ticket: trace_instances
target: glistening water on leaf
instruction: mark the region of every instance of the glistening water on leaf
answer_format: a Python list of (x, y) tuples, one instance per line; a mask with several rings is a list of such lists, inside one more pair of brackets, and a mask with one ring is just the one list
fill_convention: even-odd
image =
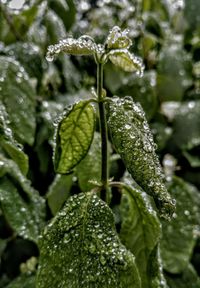
[(58, 124), (56, 131), (56, 146), (54, 152), (54, 163), (55, 169), (58, 173), (65, 174), (71, 171), (86, 155), (90, 147), (93, 137), (95, 126), (95, 115), (94, 108), (87, 99), (86, 101), (80, 101), (79, 103), (75, 103), (72, 107), (70, 106)]
[(115, 229), (113, 213), (104, 201), (98, 198), (95, 194), (89, 192), (79, 194), (69, 198), (64, 207), (49, 224), (45, 229), (39, 244), (41, 253), (36, 287), (39, 288), (60, 287), (66, 287), (75, 288), (79, 287), (90, 288), (110, 287), (117, 288), (140, 288), (140, 277), (136, 266), (134, 257), (121, 243), (118, 237)]
[(156, 271), (157, 263), (160, 262), (158, 251), (158, 245), (161, 235), (161, 227), (159, 219), (156, 214), (156, 213), (151, 204), (150, 197), (143, 191), (135, 185), (134, 181), (130, 175), (125, 175), (124, 180), (125, 183), (121, 183), (121, 188), (123, 193), (120, 208), (120, 214), (122, 221), (119, 235), (122, 242), (136, 257), (136, 263), (140, 273), (142, 285), (143, 288), (153, 287), (156, 288), (166, 287), (162, 270), (162, 264), (160, 264)]
[(123, 159), (127, 169), (137, 183), (149, 194), (153, 197), (157, 207), (162, 217), (170, 218), (174, 212), (175, 204), (165, 186), (164, 177), (158, 158), (155, 152), (155, 147), (152, 135), (150, 129), (146, 120), (144, 112), (140, 104), (134, 103), (131, 97), (126, 97), (122, 99), (115, 97), (108, 102), (108, 122), (112, 137), (113, 142), (117, 151)]

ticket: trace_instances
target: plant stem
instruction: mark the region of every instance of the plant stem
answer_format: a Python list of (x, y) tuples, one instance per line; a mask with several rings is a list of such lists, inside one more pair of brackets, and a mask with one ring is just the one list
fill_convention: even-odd
[(108, 139), (107, 126), (106, 113), (105, 109), (105, 105), (103, 101), (102, 88), (103, 90), (103, 64), (101, 63), (97, 63), (97, 93), (98, 97), (99, 113), (99, 119), (101, 138), (101, 155), (102, 159), (101, 168), (101, 180), (102, 184), (101, 197), (102, 200), (106, 201), (107, 196), (106, 193), (108, 185), (108, 142), (107, 137)]

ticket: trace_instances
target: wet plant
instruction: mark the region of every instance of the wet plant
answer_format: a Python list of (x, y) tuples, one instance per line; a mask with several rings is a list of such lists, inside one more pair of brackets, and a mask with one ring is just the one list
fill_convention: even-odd
[[(94, 39), (86, 34), (77, 39), (70, 37), (48, 48), (47, 60), (51, 61), (61, 52), (72, 55), (83, 56), (93, 56), (97, 66), (97, 89), (91, 93), (91, 98), (79, 101), (67, 107), (59, 118), (56, 124), (54, 151), (54, 167), (57, 174), (69, 174), (75, 169), (80, 180), (82, 171), (86, 166), (88, 176), (84, 178), (82, 182), (83, 192), (78, 192), (68, 198), (62, 208), (45, 228), (39, 240), (40, 257), (36, 283), (36, 288), (61, 287), (83, 288), (96, 287), (117, 287), (126, 288), (131, 287), (156, 288), (167, 287), (163, 273), (159, 247), (161, 232), (160, 218), (170, 219), (175, 210), (175, 202), (169, 194), (165, 185), (165, 178), (158, 160), (152, 134), (141, 105), (128, 96), (121, 98), (117, 96), (108, 97), (103, 87), (103, 69), (108, 61), (127, 72), (136, 73), (142, 77), (144, 67), (141, 60), (130, 52), (131, 40), (128, 35), (128, 30), (123, 31), (115, 25), (109, 33), (103, 45), (95, 43)], [(109, 174), (109, 164), (112, 159), (111, 153), (116, 153), (120, 156), (125, 165), (127, 172), (121, 181), (114, 181)], [(120, 230), (118, 234), (115, 227), (116, 216), (110, 207), (112, 194), (121, 192), (120, 219)], [(95, 144), (100, 150), (100, 157), (91, 161), (90, 153)], [(97, 171), (100, 176), (96, 180), (91, 173), (95, 160), (99, 163)], [(99, 132), (96, 132), (96, 119), (99, 120)], [(115, 152), (110, 151), (113, 146)]]

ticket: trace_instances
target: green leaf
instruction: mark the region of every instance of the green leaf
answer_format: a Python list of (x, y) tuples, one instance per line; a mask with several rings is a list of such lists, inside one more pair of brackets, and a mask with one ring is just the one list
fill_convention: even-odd
[(99, 182), (100, 182), (101, 161), (101, 137), (99, 133), (95, 132), (93, 142), (87, 155), (79, 164), (76, 169), (76, 173), (78, 178), (79, 185), (81, 190), (86, 192), (91, 190), (94, 186), (92, 183), (89, 183), (89, 180), (93, 180)]
[(42, 57), (41, 48), (33, 43), (27, 42), (17, 42), (11, 45), (10, 45), (5, 48), (5, 52), (8, 56), (12, 56), (13, 57), (22, 64), (26, 71), (29, 75), (31, 77), (37, 77), (39, 82), (41, 81), (43, 69), (42, 66)]
[[(160, 270), (158, 269), (156, 270), (154, 267), (158, 261), (157, 248), (161, 235), (161, 227), (160, 222), (151, 204), (149, 196), (145, 193), (138, 187), (135, 186), (130, 176), (124, 178), (126, 185), (122, 185), (122, 190), (123, 194), (120, 206), (122, 223), (121, 222), (120, 238), (123, 244), (135, 255), (136, 259), (136, 263), (139, 270), (142, 282), (142, 287), (146, 288), (151, 287), (158, 288), (162, 287), (166, 287), (162, 282), (163, 277), (161, 269), (162, 265), (160, 265)], [(153, 271), (155, 269), (154, 273), (149, 273)], [(160, 275), (160, 281), (158, 280)]]
[(49, 43), (55, 43), (59, 41), (59, 39), (61, 39), (65, 38), (67, 34), (65, 28), (64, 24), (60, 17), (52, 10), (50, 9), (49, 8), (45, 16), (44, 17), (45, 25), (47, 30), (48, 40), (49, 38)]
[(131, 74), (127, 78), (127, 74), (123, 80), (124, 80), (121, 84), (119, 88), (115, 93), (117, 95), (127, 95), (132, 96), (133, 100), (140, 103), (144, 109), (147, 120), (151, 119), (154, 115), (157, 109), (158, 103), (158, 99), (156, 93), (156, 76), (157, 78), (156, 71), (152, 70), (144, 73), (143, 77), (139, 77), (139, 76), (135, 74)]
[(192, 84), (191, 73), (191, 60), (184, 50), (181, 43), (176, 43), (176, 39), (175, 41), (172, 36), (171, 38), (173, 39), (164, 44), (159, 56), (159, 61), (157, 71), (157, 91), (159, 98), (163, 101), (181, 101), (185, 90)]
[(200, 21), (199, 16), (200, 6), (200, 2), (197, 0), (185, 0), (184, 15), (187, 22), (187, 27), (190, 31), (194, 32), (194, 29), (199, 29)]
[(64, 174), (72, 170), (86, 155), (90, 147), (93, 137), (95, 126), (95, 112), (93, 107), (88, 100), (84, 101), (80, 101), (79, 103), (75, 103), (72, 107), (70, 106), (67, 111), (62, 118), (58, 125), (56, 132), (56, 145), (54, 153), (54, 164), (56, 172)]
[(12, 43), (17, 41), (15, 40), (20, 40), (24, 37), (35, 18), (37, 14), (38, 8), (39, 5), (34, 1), (30, 1), (33, 2), (28, 4), (30, 5), (25, 5), (20, 9), (18, 9), (17, 14), (15, 9), (11, 9), (9, 6), (9, 3), (6, 2), (5, 4), (1, 3), (0, 11), (1, 13), (1, 24), (3, 27), (3, 29), (0, 29), (0, 41), (2, 41), (7, 44), (8, 44)]
[[(190, 101), (186, 102), (183, 102), (180, 107), (176, 110), (176, 115), (173, 124), (174, 131), (173, 138), (175, 144), (179, 147), (185, 150), (189, 150), (200, 145), (200, 101)], [(184, 132), (187, 131), (187, 133)]]
[(61, 52), (65, 52), (66, 54), (83, 56), (81, 55), (92, 55), (96, 52), (98, 51), (97, 45), (91, 37), (87, 35), (83, 35), (77, 39), (72, 38), (67, 38), (63, 40), (60, 40), (58, 44), (52, 45), (51, 44), (48, 48), (46, 59), (50, 62), (54, 60), (55, 55), (57, 55)]
[(186, 159), (187, 159), (190, 164), (190, 166), (194, 168), (199, 167), (200, 167), (200, 157), (197, 153), (197, 155), (190, 154), (192, 153), (185, 151), (183, 151), (183, 154)]
[(27, 155), (23, 152), (21, 146), (14, 139), (12, 133), (12, 131), (9, 126), (9, 122), (5, 107), (0, 100), (0, 145), (5, 153), (16, 162), (20, 169), (23, 174), (26, 175), (28, 171), (28, 159)]
[(178, 275), (169, 276), (171, 275), (166, 273), (166, 278), (170, 288), (188, 288), (188, 284), (190, 288), (200, 288), (200, 279), (197, 274), (195, 270), (191, 264), (189, 264), (188, 267), (186, 267), (182, 273)]
[(139, 75), (142, 75), (143, 73), (144, 67), (140, 58), (136, 57), (135, 55), (130, 53), (127, 49), (118, 49), (114, 50), (111, 50), (108, 55), (110, 60), (113, 64), (127, 72), (135, 72)]
[(0, 173), (1, 177), (0, 182), (0, 198), (1, 208), (5, 217), (10, 225), (17, 234), (25, 239), (29, 239), (36, 242), (38, 237), (40, 233), (40, 230), (44, 223), (44, 201), (32, 187), (31, 187), (29, 182), (20, 171), (17, 165), (11, 160), (9, 160), (0, 155)]
[(110, 31), (105, 43), (106, 43), (108, 49), (120, 49), (127, 48), (127, 49), (132, 45), (132, 41), (131, 40), (127, 35), (129, 31), (127, 30), (121, 31), (120, 27), (116, 26), (114, 26)]
[(127, 169), (134, 179), (144, 190), (146, 192), (153, 197), (161, 216), (165, 217), (169, 217), (173, 214), (175, 206), (174, 203), (165, 186), (164, 177), (158, 158), (155, 152), (155, 146), (152, 135), (145, 117), (144, 112), (140, 104), (134, 103), (131, 97), (126, 97), (123, 99), (116, 97), (110, 100), (108, 106), (108, 110), (109, 117), (108, 122), (115, 147), (124, 162)]
[(60, 0), (56, 1), (50, 0), (48, 3), (49, 7), (56, 12), (63, 21), (64, 24), (67, 30), (68, 32), (75, 20), (76, 12), (76, 7), (73, 0), (65, 0), (67, 1)]
[(40, 258), (39, 267), (36, 284), (36, 288), (59, 287), (64, 287), (77, 288), (82, 287), (87, 288), (91, 287), (95, 288), (99, 287), (140, 288), (140, 280), (133, 255), (122, 245), (116, 233), (114, 225), (114, 218), (112, 212), (105, 202), (100, 199), (94, 194), (90, 193), (81, 193), (70, 198), (66, 203), (64, 208), (57, 215), (46, 228), (40, 240)]
[(170, 223), (164, 221), (162, 222), (163, 230), (163, 235), (161, 243), (161, 254), (165, 270), (171, 273), (181, 273), (187, 266), (190, 260), (196, 240), (196, 233), (200, 228), (200, 214), (199, 210), (200, 204), (200, 198), (199, 191), (195, 187), (188, 183), (183, 181), (182, 178), (174, 177), (169, 184), (169, 190), (172, 195), (177, 201), (177, 208), (173, 218)]
[(47, 197), (48, 204), (53, 215), (57, 215), (55, 214), (60, 210), (67, 198), (69, 198), (70, 194), (70, 190), (72, 186), (73, 182), (73, 175), (71, 174), (69, 175), (56, 175), (56, 176), (53, 182), (49, 188), (48, 192), (46, 197)]
[(31, 86), (29, 77), (22, 66), (16, 61), (13, 58), (1, 56), (0, 59), (0, 75), (1, 79), (0, 84), (0, 100), (5, 106), (7, 112), (9, 116), (10, 124), (13, 131), (15, 137), (17, 141), (31, 145), (33, 144), (34, 140), (34, 136), (36, 125), (35, 115), (36, 95), (35, 89)]
[(23, 274), (19, 276), (8, 285), (4, 288), (35, 288), (35, 275)]

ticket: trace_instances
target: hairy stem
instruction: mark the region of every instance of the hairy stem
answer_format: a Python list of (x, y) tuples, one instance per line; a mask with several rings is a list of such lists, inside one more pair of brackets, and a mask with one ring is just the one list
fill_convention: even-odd
[(102, 158), (101, 171), (101, 181), (103, 186), (101, 192), (101, 199), (105, 201), (107, 197), (106, 192), (108, 184), (108, 144), (107, 137), (108, 139), (107, 127), (106, 114), (105, 109), (105, 105), (103, 102), (103, 97), (102, 93), (103, 85), (103, 64), (101, 63), (97, 63), (97, 93), (98, 97), (99, 113), (100, 122), (101, 144), (101, 154)]

